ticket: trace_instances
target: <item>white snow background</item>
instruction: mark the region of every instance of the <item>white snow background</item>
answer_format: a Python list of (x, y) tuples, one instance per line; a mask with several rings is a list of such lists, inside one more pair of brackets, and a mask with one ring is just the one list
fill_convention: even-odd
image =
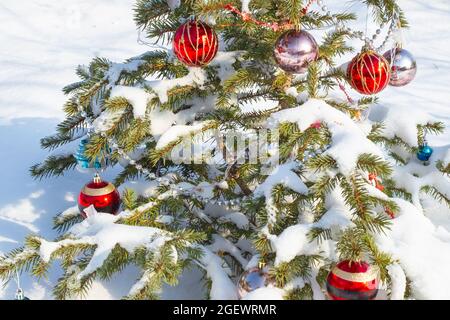
[[(63, 117), (62, 108), (65, 98), (61, 91), (61, 87), (78, 80), (74, 71), (77, 64), (86, 64), (97, 55), (118, 62), (140, 54), (150, 49), (137, 43), (137, 31), (132, 18), (134, 0), (2, 0), (0, 4), (0, 225), (0, 252), (7, 252), (20, 245), (26, 235), (33, 231), (51, 240), (56, 234), (52, 229), (52, 216), (76, 204), (76, 197), (81, 187), (90, 177), (75, 171), (58, 178), (35, 181), (30, 177), (28, 171), (30, 166), (43, 160), (47, 153), (39, 148), (39, 139), (54, 132), (55, 126)], [(403, 88), (387, 88), (380, 96), (381, 104), (392, 109), (398, 106), (411, 109), (426, 106), (426, 111), (447, 125), (447, 132), (439, 137), (428, 137), (432, 146), (449, 145), (450, 113), (450, 2), (446, 0), (398, 0), (405, 12), (412, 28), (405, 30), (406, 48), (414, 54), (418, 61), (419, 71), (414, 82)], [(95, 282), (87, 299), (118, 299), (125, 295), (139, 275), (133, 268), (128, 268), (111, 282)], [(26, 275), (22, 275), (21, 282), (27, 296), (33, 299), (50, 299), (52, 285), (59, 276), (59, 268), (53, 268), (48, 279), (38, 282)], [(164, 289), (163, 298), (203, 298), (203, 291), (199, 284), (199, 273), (191, 273), (183, 277), (179, 288)], [(364, 31), (366, 11), (363, 5), (351, 1), (329, 0), (325, 3), (334, 11), (350, 10), (359, 14), (358, 28)], [(450, 232), (450, 218), (448, 211), (438, 206), (427, 209), (427, 214), (433, 222)], [(0, 288), (0, 299), (13, 299), (16, 287), (12, 281), (4, 288)], [(443, 255), (450, 255), (450, 242), (439, 248)], [(104, 179), (111, 179), (117, 171), (108, 169)], [(371, 24), (369, 31), (377, 27)]]

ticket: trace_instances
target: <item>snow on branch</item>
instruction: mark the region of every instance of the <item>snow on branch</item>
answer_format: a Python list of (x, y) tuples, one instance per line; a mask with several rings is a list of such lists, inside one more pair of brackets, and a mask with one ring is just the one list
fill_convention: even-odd
[(400, 265), (396, 264), (393, 264), (387, 267), (388, 271), (391, 282), (391, 292), (390, 299), (393, 300), (403, 300), (404, 298), (405, 293), (406, 289), (406, 276), (403, 270)]
[(350, 176), (357, 167), (357, 163), (360, 156), (364, 154), (371, 154), (383, 158), (383, 153), (373, 142), (369, 140), (364, 132), (347, 115), (331, 106), (322, 100), (315, 99), (311, 99), (299, 107), (283, 110), (273, 114), (269, 119), (267, 123), (268, 127), (273, 128), (278, 126), (284, 122), (297, 123), (299, 129), (303, 131), (307, 129), (314, 123), (325, 123), (332, 134), (332, 141), (331, 148), (324, 152), (323, 156), (331, 156), (336, 162), (340, 171), (346, 176)]
[(211, 121), (203, 121), (205, 122), (200, 122), (196, 124), (190, 125), (174, 125), (163, 134), (159, 139), (157, 144), (155, 148), (156, 150), (163, 149), (167, 146), (183, 138), (186, 138), (197, 133), (201, 132), (205, 130), (205, 128), (209, 127), (214, 123)]
[(215, 234), (212, 236), (213, 242), (210, 246), (209, 244), (208, 248), (215, 253), (222, 252), (226, 252), (233, 256), (241, 265), (244, 269), (246, 265), (247, 265), (249, 261), (242, 256), (241, 252), (233, 243), (226, 239), (221, 236)]
[(420, 196), (425, 186), (430, 186), (435, 188), (440, 191), (444, 197), (450, 198), (450, 178), (437, 171), (435, 167), (430, 165), (429, 166), (425, 166), (417, 161), (412, 161), (405, 166), (399, 166), (394, 170), (392, 178), (394, 179), (397, 187), (405, 189), (409, 193), (411, 194), (413, 204), (418, 208), (422, 208)]
[[(399, 105), (391, 106), (385, 110), (380, 110), (380, 112), (384, 111), (385, 115), (383, 121), (384, 129), (381, 136), (391, 139), (398, 137), (411, 146), (415, 146), (417, 143), (418, 130), (417, 126), (420, 125), (424, 126), (430, 123), (436, 122), (432, 116), (426, 112), (418, 108), (412, 109), (413, 108)], [(408, 117), (404, 117), (407, 113)]]
[(55, 218), (55, 222), (58, 223), (64, 223), (65, 220), (77, 217), (80, 215), (78, 206), (74, 206), (67, 209), (61, 213)]
[(352, 218), (352, 214), (340, 195), (340, 188), (336, 188), (328, 197), (327, 202), (327, 210), (320, 220), (314, 223), (303, 224), (299, 224), (286, 228), (279, 236), (271, 235), (267, 236), (271, 240), (272, 246), (276, 254), (275, 265), (278, 265), (284, 262), (291, 262), (296, 256), (305, 255), (313, 255), (320, 254), (328, 257), (334, 261), (334, 245), (332, 240), (325, 241), (311, 240), (308, 235), (314, 228), (342, 230), (347, 228), (353, 226)]
[(84, 220), (84, 221), (72, 227), (67, 233), (76, 239), (67, 239), (55, 242), (41, 240), (41, 245), (39, 251), (41, 257), (44, 262), (50, 262), (52, 255), (55, 251), (64, 247), (83, 244), (95, 246), (95, 251), (90, 261), (86, 267), (78, 276), (80, 279), (94, 272), (101, 267), (114, 248), (118, 245), (132, 254), (138, 247), (144, 247), (150, 251), (155, 251), (171, 239), (168, 232), (155, 228), (150, 227), (130, 226), (116, 223), (120, 216), (115, 216), (101, 213), (97, 213)]
[(139, 87), (120, 86), (120, 85), (113, 87), (111, 93), (111, 99), (117, 97), (122, 97), (128, 100), (132, 105), (135, 118), (143, 118), (146, 114), (148, 102), (155, 97), (159, 98), (160, 103), (164, 103), (168, 101), (168, 92), (169, 90), (178, 86), (187, 86), (189, 85), (201, 87), (205, 84), (207, 77), (205, 71), (199, 68), (189, 68), (189, 73), (184, 77), (172, 79), (152, 80), (147, 80)]
[(178, 8), (181, 4), (181, 0), (167, 0), (167, 2), (171, 10), (174, 10)]
[(143, 65), (147, 62), (144, 59), (147, 54), (151, 56), (152, 52), (148, 52), (137, 57), (131, 58), (128, 62), (122, 63), (111, 63), (108, 71), (106, 74), (105, 79), (109, 81), (111, 87), (113, 85), (120, 79), (120, 77), (124, 72), (128, 73), (132, 73), (136, 71)]
[(301, 179), (296, 173), (292, 171), (298, 167), (298, 164), (295, 162), (288, 162), (290, 163), (283, 164), (276, 167), (265, 181), (255, 190), (254, 194), (256, 197), (261, 196), (270, 197), (272, 191), (275, 186), (281, 184), (289, 188), (298, 193), (303, 194), (308, 194), (308, 189)]
[(203, 246), (198, 246), (198, 248), (202, 250), (203, 254), (200, 260), (200, 266), (206, 271), (207, 275), (211, 280), (211, 286), (210, 295), (212, 300), (238, 300), (237, 292), (235, 283), (230, 279), (230, 275), (231, 269), (223, 269), (223, 260), (209, 249)]
[[(398, 215), (395, 219), (390, 229), (384, 233), (376, 236), (376, 241), (380, 249), (392, 255), (392, 258), (400, 261), (401, 267), (407, 275), (411, 283), (412, 292), (414, 297), (418, 299), (444, 299), (449, 296), (447, 288), (450, 284), (450, 276), (448, 273), (448, 265), (450, 265), (450, 232), (441, 227), (436, 227), (423, 213), (410, 203), (401, 199), (393, 199), (397, 204), (400, 209)], [(399, 270), (391, 268), (389, 273), (393, 282), (392, 295), (393, 299), (401, 298), (401, 294), (405, 285)]]
[(264, 196), (266, 203), (266, 207), (268, 214), (268, 225), (275, 223), (276, 219), (276, 210), (274, 200), (272, 194), (274, 187), (278, 185), (283, 185), (301, 194), (308, 194), (308, 189), (298, 175), (291, 170), (295, 169), (298, 165), (298, 164), (294, 162), (288, 162), (290, 163), (283, 164), (276, 167), (265, 181), (260, 185), (257, 188), (254, 192), (254, 197), (259, 197)]

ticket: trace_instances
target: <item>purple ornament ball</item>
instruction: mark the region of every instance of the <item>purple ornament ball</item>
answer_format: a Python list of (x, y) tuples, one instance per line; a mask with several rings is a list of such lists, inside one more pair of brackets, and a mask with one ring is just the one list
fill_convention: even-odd
[(280, 36), (275, 45), (274, 52), (275, 59), (280, 68), (289, 73), (302, 74), (307, 72), (309, 64), (317, 59), (319, 55), (319, 47), (316, 41), (312, 35), (306, 31), (290, 30)]

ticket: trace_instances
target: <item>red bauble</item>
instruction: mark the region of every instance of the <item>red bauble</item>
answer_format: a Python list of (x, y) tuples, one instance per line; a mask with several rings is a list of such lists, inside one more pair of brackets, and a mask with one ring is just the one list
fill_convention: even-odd
[(96, 175), (93, 180), (84, 186), (79, 195), (78, 200), (78, 205), (81, 215), (86, 219), (86, 214), (83, 210), (93, 205), (98, 212), (107, 213), (115, 215), (118, 211), (120, 206), (120, 195), (113, 184), (105, 181), (102, 181), (98, 175)]
[(382, 56), (373, 51), (364, 51), (354, 58), (350, 63), (347, 70), (348, 81), (353, 88), (362, 94), (370, 95), (378, 93), (384, 89), (389, 83), (391, 76), (390, 66), (387, 60)]
[(213, 60), (217, 53), (218, 49), (218, 37), (212, 28), (205, 23), (196, 20), (192, 20), (180, 26), (176, 31), (173, 43), (173, 49), (178, 59), (186, 65), (200, 67), (206, 65)]
[(371, 300), (375, 298), (378, 292), (379, 276), (378, 268), (371, 265), (365, 262), (351, 262), (346, 260), (337, 264), (329, 274), (327, 280), (327, 291), (330, 297), (334, 300)]

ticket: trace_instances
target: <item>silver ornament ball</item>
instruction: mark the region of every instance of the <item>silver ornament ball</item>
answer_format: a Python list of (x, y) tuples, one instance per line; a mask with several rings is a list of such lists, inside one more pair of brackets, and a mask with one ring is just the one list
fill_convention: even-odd
[(275, 44), (274, 55), (276, 61), (280, 68), (287, 72), (299, 74), (306, 73), (308, 68), (309, 64), (317, 59), (319, 55), (319, 47), (316, 41), (312, 35), (305, 31), (290, 30), (281, 35)]
[(270, 285), (275, 285), (275, 280), (269, 275), (267, 271), (256, 267), (248, 270), (243, 273), (240, 278), (238, 284), (238, 294), (240, 299), (244, 298), (247, 294), (256, 290), (257, 289), (266, 287)]
[(392, 73), (390, 83), (391, 86), (397, 87), (401, 87), (406, 85), (410, 83), (415, 77), (417, 70), (417, 64), (415, 59), (412, 54), (408, 51), (404, 49), (400, 48), (396, 48), (388, 51), (383, 55), (388, 61), (391, 65), (391, 69)]

